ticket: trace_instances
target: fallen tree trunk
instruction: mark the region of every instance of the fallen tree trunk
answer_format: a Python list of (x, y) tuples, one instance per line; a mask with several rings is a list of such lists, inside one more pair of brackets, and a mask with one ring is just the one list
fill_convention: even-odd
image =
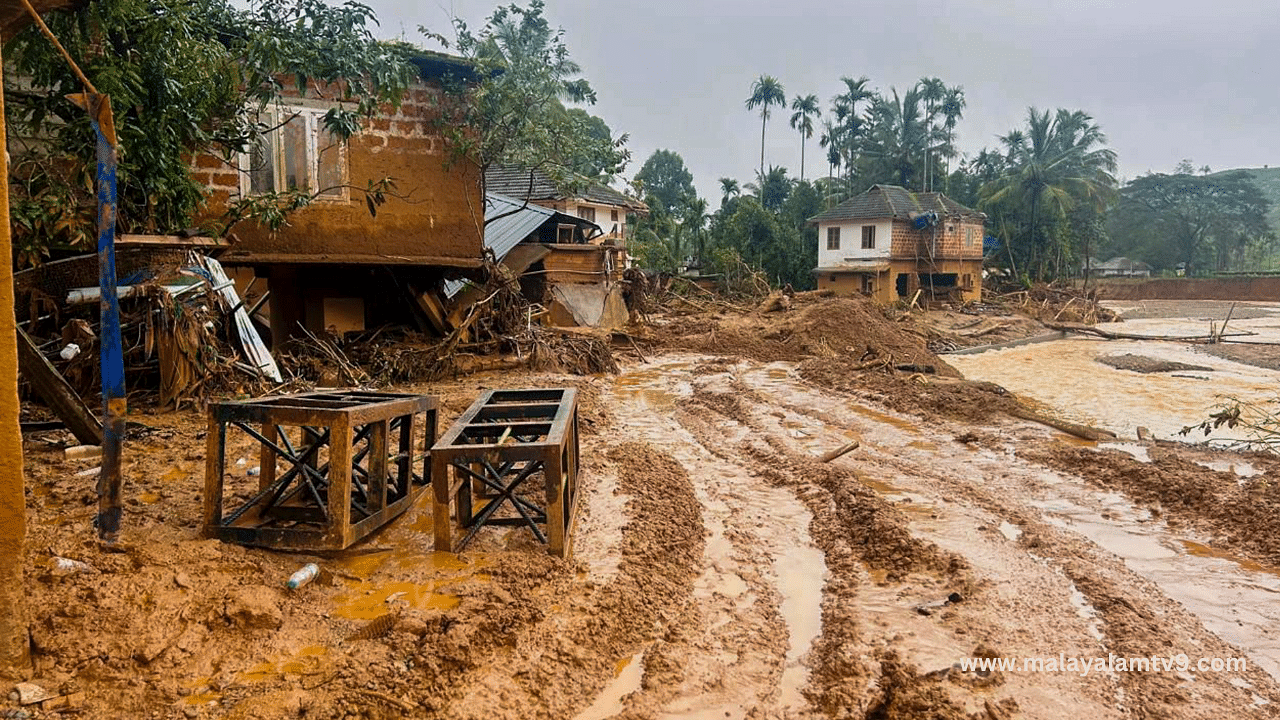
[(1116, 434), (1109, 431), (1070, 422), (1042, 414), (1024, 406), (1019, 403), (1009, 410), (1010, 414), (1019, 418), (1039, 423), (1077, 437), (1095, 442), (1116, 439)]
[(1257, 334), (1250, 332), (1242, 332), (1226, 334), (1216, 334), (1189, 336), (1152, 336), (1103, 330), (1092, 326), (1075, 323), (1066, 323), (1044, 322), (1045, 326), (1051, 329), (1060, 331), (1094, 335), (1110, 340), (1118, 339), (1185, 342), (1212, 342), (1214, 338), (1248, 336)]

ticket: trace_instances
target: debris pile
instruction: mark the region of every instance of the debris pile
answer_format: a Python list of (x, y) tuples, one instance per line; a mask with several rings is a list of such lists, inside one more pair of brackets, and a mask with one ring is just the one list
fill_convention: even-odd
[(536, 321), (537, 308), (529, 303), (522, 293), (518, 277), (501, 265), (490, 263), (485, 268), (480, 299), (469, 305), (444, 337), (434, 337), (403, 327), (380, 330), (356, 337), (345, 343), (329, 344), (325, 351), (328, 356), (339, 354), (373, 378), (382, 382), (428, 381), (480, 371), (526, 366), (540, 370), (560, 370), (577, 374), (616, 373), (617, 365), (603, 336), (589, 332), (545, 327)]
[(1121, 320), (1119, 313), (1100, 306), (1096, 289), (1086, 291), (1067, 284), (1037, 284), (1031, 288), (1005, 293), (984, 293), (984, 301), (1013, 310), (1045, 322), (1071, 322), (1091, 325), (1102, 322), (1116, 322)]
[[(133, 398), (154, 399), (160, 407), (179, 407), (188, 403), (201, 403), (215, 394), (247, 394), (264, 392), (282, 383), (282, 376), (230, 280), (216, 260), (191, 252), (182, 266), (151, 271), (118, 288), (122, 342), (127, 385)], [(29, 316), (21, 324), (38, 351), (81, 398), (94, 398), (100, 391), (100, 293), (97, 287), (74, 288), (57, 299), (43, 293), (33, 293)], [(36, 373), (24, 363), (23, 376), (30, 378)]]

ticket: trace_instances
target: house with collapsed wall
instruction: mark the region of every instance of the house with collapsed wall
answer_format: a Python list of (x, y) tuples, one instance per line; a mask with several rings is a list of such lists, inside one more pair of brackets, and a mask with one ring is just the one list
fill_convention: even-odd
[[(267, 110), (276, 126), (253, 151), (230, 159), (200, 154), (193, 161), (195, 177), (209, 189), (208, 212), (216, 217), (232, 200), (257, 193), (302, 188), (317, 194), (314, 202), (290, 215), (287, 226), (274, 231), (251, 221), (234, 226), (234, 243), (219, 256), (243, 291), (251, 281), (270, 292), (263, 313), (269, 315), (274, 345), (305, 330), (313, 333), (364, 330), (366, 323), (402, 320), (414, 304), (410, 298), (450, 277), (481, 266), (484, 216), (479, 170), (469, 163), (451, 162), (444, 138), (435, 125), (446, 77), (472, 79), (473, 69), (459, 58), (425, 51), (411, 60), (420, 72), (398, 109), (387, 106), (345, 144), (323, 129), (323, 115), (336, 103), (309, 92), (306, 97), (285, 98)], [(362, 189), (387, 177), (395, 180), (395, 193), (372, 216)]]
[(917, 193), (894, 185), (876, 185), (807, 221), (818, 228), (818, 266), (815, 270), (818, 289), (831, 289), (842, 294), (860, 293), (887, 304), (896, 300), (913, 301), (919, 291), (922, 298), (960, 302), (979, 301), (981, 296), (983, 245), (985, 214), (960, 205), (940, 192)]
[(629, 216), (648, 215), (649, 209), (645, 203), (599, 183), (588, 183), (579, 191), (570, 193), (560, 190), (549, 175), (541, 170), (507, 166), (491, 166), (485, 173), (485, 191), (525, 201), (595, 223), (603, 232), (593, 240), (593, 244), (613, 244), (623, 248), (630, 235)]

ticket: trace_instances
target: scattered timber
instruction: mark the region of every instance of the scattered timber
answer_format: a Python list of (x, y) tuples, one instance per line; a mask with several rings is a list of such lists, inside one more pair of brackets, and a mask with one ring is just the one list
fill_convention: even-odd
[(80, 443), (87, 445), (101, 445), (103, 441), (103, 426), (63, 377), (44, 355), (40, 353), (30, 336), (19, 327), (17, 333), (20, 369), (23, 377), (48, 405), (57, 417), (62, 420)]

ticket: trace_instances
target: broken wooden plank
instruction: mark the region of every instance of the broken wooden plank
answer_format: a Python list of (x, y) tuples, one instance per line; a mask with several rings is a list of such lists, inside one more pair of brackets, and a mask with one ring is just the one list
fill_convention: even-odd
[(101, 423), (46, 357), (40, 353), (30, 336), (23, 329), (17, 328), (20, 373), (49, 406), (56, 416), (62, 420), (80, 443), (87, 445), (101, 445), (103, 441), (103, 431)]
[(842, 446), (823, 455), (821, 459), (822, 463), (829, 463), (859, 447), (861, 442), (854, 440)]
[(431, 291), (413, 293), (415, 301), (434, 330), (441, 336), (446, 336), (451, 332), (452, 328), (448, 315), (443, 305)]

